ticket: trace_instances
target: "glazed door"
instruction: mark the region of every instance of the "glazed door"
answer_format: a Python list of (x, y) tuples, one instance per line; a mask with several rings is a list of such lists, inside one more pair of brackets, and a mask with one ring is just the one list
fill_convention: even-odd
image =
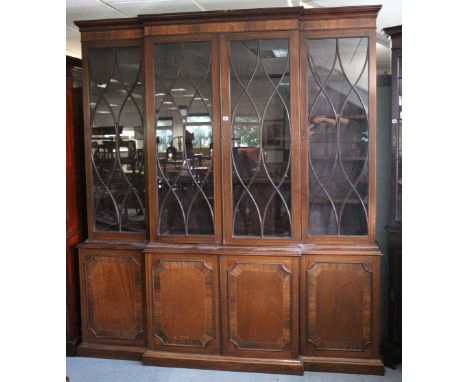
[(220, 242), (221, 238), (220, 198), (219, 149), (219, 93), (218, 38), (213, 35), (193, 35), (189, 36), (166, 36), (148, 37), (146, 41), (146, 52), (147, 62), (151, 63), (147, 68), (147, 82), (151, 88), (146, 107), (152, 111), (148, 123), (148, 139), (151, 145), (149, 149), (153, 156), (150, 166), (155, 166), (155, 170), (150, 173), (150, 199), (152, 226), (152, 240), (171, 242)]
[(299, 162), (296, 158), (299, 154), (299, 139), (297, 127), (298, 59), (298, 34), (294, 32), (265, 32), (261, 33), (245, 33), (222, 35), (221, 40), (223, 167), (224, 235), (227, 243), (285, 243), (298, 242), (300, 235), (300, 222), (299, 218), (300, 196)]
[(217, 353), (219, 349), (218, 266), (217, 256), (209, 255), (147, 254), (147, 280), (148, 290), (149, 330), (150, 336), (149, 347), (154, 350), (203, 353)]
[(296, 358), (298, 354), (298, 258), (279, 257), (223, 256), (221, 267), (223, 342), (223, 354), (251, 357), (272, 358)]
[(375, 34), (364, 33), (327, 34), (317, 32), (304, 34), (301, 47), (302, 119), (302, 136), (303, 214), (303, 241), (366, 241), (373, 240), (375, 213), (374, 197), (375, 189), (374, 164), (375, 152), (375, 91), (369, 91), (375, 88)]
[(84, 107), (86, 171), (88, 192), (88, 231), (91, 238), (100, 239), (145, 239), (146, 235), (145, 170), (144, 161), (144, 109), (143, 50), (142, 41), (129, 40), (109, 43), (91, 42), (84, 43), (83, 52), (83, 70)]

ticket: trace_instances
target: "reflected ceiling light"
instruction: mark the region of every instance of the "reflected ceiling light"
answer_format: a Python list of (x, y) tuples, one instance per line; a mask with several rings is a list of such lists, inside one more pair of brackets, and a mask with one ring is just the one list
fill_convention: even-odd
[(188, 91), (186, 90), (188, 89), (183, 88), (172, 88), (171, 91), (176, 92)]
[(155, 96), (164, 96), (167, 94), (165, 93), (156, 93)]
[(289, 83), (285, 82), (287, 83), (280, 83), (279, 86), (288, 86), (291, 84)]
[(104, 84), (97, 84), (97, 87), (102, 88), (104, 88), (108, 85)]
[(274, 49), (272, 50), (275, 57), (278, 58), (288, 57), (288, 50), (286, 49)]
[(183, 97), (192, 97), (195, 95), (193, 94), (184, 94)]
[(173, 102), (171, 101), (164, 101), (163, 104), (173, 104)]
[(95, 112), (98, 114), (110, 114), (110, 111), (102, 110), (100, 110)]

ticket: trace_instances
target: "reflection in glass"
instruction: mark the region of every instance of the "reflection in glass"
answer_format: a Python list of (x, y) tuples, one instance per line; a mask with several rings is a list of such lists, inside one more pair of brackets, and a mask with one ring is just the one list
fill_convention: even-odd
[(398, 160), (396, 171), (397, 171), (396, 200), (396, 220), (401, 222), (402, 218), (402, 56), (398, 56), (398, 80), (397, 87), (398, 85), (399, 105), (398, 132), (398, 149), (397, 162)]
[(290, 136), (290, 106), (289, 49), (287, 38), (274, 40), (253, 40), (231, 41), (229, 47), (230, 71), (230, 85), (232, 178), (233, 236), (280, 237), (291, 237), (291, 231)]
[(368, 38), (338, 38), (336, 39), (308, 39), (308, 94), (309, 184), (309, 235), (366, 235), (368, 224), (368, 60)]
[(142, 49), (138, 47), (121, 47), (117, 48), (98, 48), (89, 50), (89, 79), (90, 113), (93, 186), (94, 227), (96, 231), (145, 231), (145, 192), (143, 158), (143, 133), (142, 96), (143, 92), (142, 77)]
[(214, 235), (213, 163), (212, 158), (213, 138), (212, 115), (211, 42), (191, 42), (189, 43), (163, 43), (154, 45), (155, 93), (155, 116), (157, 147), (159, 224), (158, 231), (160, 235)]

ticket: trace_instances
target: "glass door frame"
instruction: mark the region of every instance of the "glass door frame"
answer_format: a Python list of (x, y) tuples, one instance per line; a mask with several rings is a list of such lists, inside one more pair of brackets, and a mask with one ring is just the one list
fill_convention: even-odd
[[(147, 172), (147, 188), (150, 241), (155, 242), (178, 243), (222, 243), (222, 229), (221, 224), (222, 220), (220, 158), (220, 90), (219, 53), (218, 34), (201, 34), (157, 35), (145, 36), (145, 72), (147, 121), (145, 127), (145, 138), (148, 143)], [(155, 44), (162, 43), (181, 43), (184, 42), (211, 42), (212, 102), (213, 156), (213, 165), (214, 187), (213, 191), (214, 199), (214, 220), (213, 224), (214, 230), (214, 235), (159, 235), (157, 178), (158, 171), (156, 160), (157, 150), (156, 143), (155, 122), (154, 75), (154, 58), (153, 49)]]
[(223, 220), (224, 242), (228, 244), (260, 244), (264, 245), (285, 244), (299, 244), (301, 237), (300, 218), (301, 184), (300, 167), (297, 155), (291, 154), (291, 203), (290, 207), (291, 215), (291, 237), (285, 237), (233, 236), (233, 208), (231, 142), (231, 125), (230, 90), (229, 42), (237, 40), (272, 39), (289, 39), (290, 91), (290, 133), (291, 137), (290, 146), (291, 153), (299, 153), (300, 148), (299, 133), (299, 30), (293, 30), (283, 31), (245, 32), (220, 34), (220, 51), (222, 115), (221, 127), (223, 131), (221, 135), (223, 155), (222, 171), (223, 175)]
[[(301, 159), (302, 181), (302, 235), (303, 243), (316, 243), (325, 244), (338, 243), (343, 244), (366, 243), (375, 242), (375, 224), (376, 204), (375, 200), (376, 190), (376, 166), (375, 162), (376, 156), (376, 39), (375, 30), (365, 29), (357, 29), (355, 30), (311, 31), (301, 32), (300, 51), (300, 80), (302, 85), (300, 89), (301, 109)], [(352, 235), (309, 235), (309, 194), (308, 133), (308, 68), (307, 59), (308, 47), (307, 40), (313, 38), (321, 39), (332, 38), (359, 38), (368, 37), (368, 82), (369, 96), (368, 129), (369, 133), (368, 146), (369, 163), (368, 188), (368, 234), (360, 236)]]

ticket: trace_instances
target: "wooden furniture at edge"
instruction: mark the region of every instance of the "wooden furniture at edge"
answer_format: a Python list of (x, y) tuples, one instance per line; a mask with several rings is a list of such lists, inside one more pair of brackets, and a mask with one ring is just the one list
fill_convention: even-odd
[(391, 154), (391, 179), (390, 222), (387, 227), (388, 237), (388, 247), (389, 265), (388, 269), (389, 285), (388, 308), (388, 336), (383, 342), (383, 356), (385, 365), (394, 368), (402, 361), (402, 203), (402, 133), (401, 94), (402, 78), (402, 25), (383, 29), (392, 39), (392, 130), (391, 135), (392, 139)]
[(67, 213), (66, 236), (66, 356), (74, 355), (78, 344), (81, 340), (81, 332), (79, 294), (78, 261), (78, 252), (75, 245), (86, 239), (86, 200), (84, 172), (83, 119), (83, 103), (81, 73), (81, 60), (67, 55), (66, 60), (66, 177), (67, 186), (66, 197)]
[[(385, 371), (379, 356), (379, 318), (380, 252), (374, 240), (375, 224), (376, 39), (375, 22), (380, 6), (305, 9), (301, 7), (138, 16), (134, 18), (75, 22), (82, 32), (84, 105), (86, 170), (89, 239), (79, 245), (83, 343), (78, 348), (79, 355), (141, 360), (146, 365), (299, 374), (307, 370), (381, 374)], [(211, 143), (201, 154), (191, 140), (196, 129), (208, 129)], [(166, 155), (169, 137), (186, 136), (174, 158)], [(208, 126), (187, 129), (190, 115), (210, 121)], [(114, 144), (114, 158), (102, 157), (100, 146)], [(130, 154), (121, 142), (134, 139), (137, 155)], [(253, 127), (254, 135), (242, 135), (243, 123)], [(203, 157), (207, 165), (196, 165), (192, 155)]]

